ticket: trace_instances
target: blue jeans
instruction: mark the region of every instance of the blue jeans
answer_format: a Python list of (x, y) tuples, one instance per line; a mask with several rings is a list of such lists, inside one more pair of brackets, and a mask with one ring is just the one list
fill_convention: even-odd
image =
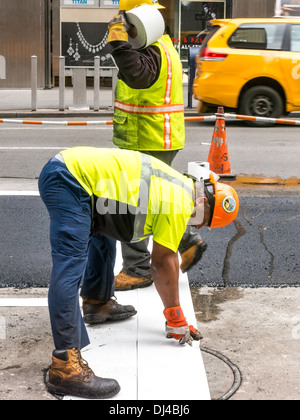
[[(89, 344), (88, 334), (81, 314), (79, 302), (79, 289), (83, 279), (81, 294), (85, 297), (97, 300), (108, 301), (114, 294), (114, 277), (113, 272), (116, 253), (116, 240), (104, 237), (101, 241), (101, 247), (97, 245), (101, 236), (92, 236), (92, 221), (91, 198), (67, 169), (65, 164), (53, 158), (45, 166), (39, 178), (39, 189), (41, 197), (49, 213), (50, 219), (50, 240), (52, 251), (52, 258), (53, 266), (48, 297), (50, 319), (55, 347), (58, 351), (76, 347), (81, 349)], [(84, 275), (88, 260), (89, 271)]]

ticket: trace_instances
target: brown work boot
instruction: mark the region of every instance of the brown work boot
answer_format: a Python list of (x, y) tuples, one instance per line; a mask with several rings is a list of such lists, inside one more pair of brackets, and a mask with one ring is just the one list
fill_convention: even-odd
[(121, 305), (117, 303), (116, 299), (111, 299), (107, 302), (102, 302), (85, 298), (83, 298), (83, 318), (85, 323), (90, 324), (97, 324), (102, 323), (106, 321), (114, 321), (123, 320), (133, 316), (138, 312), (135, 309), (132, 305)]
[(73, 348), (68, 350), (53, 350), (52, 363), (49, 369), (46, 381), (47, 388), (49, 392), (55, 395), (68, 395), (91, 399), (100, 399), (109, 398), (117, 394), (121, 390), (117, 380), (97, 377), (89, 367), (87, 362), (82, 359), (80, 350), (77, 348)]
[(152, 279), (134, 277), (122, 271), (116, 276), (115, 277), (115, 285), (114, 287), (115, 291), (126, 291), (135, 289), (140, 288), (148, 287), (149, 286), (153, 283)]
[(204, 252), (206, 251), (208, 245), (204, 241), (200, 241), (195, 245), (190, 248), (181, 255), (182, 261), (180, 268), (184, 274), (187, 271), (200, 261)]

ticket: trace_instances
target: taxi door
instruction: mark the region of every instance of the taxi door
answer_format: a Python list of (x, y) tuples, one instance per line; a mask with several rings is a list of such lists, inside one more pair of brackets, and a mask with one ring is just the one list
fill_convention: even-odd
[(296, 107), (300, 107), (300, 22), (298, 23), (290, 23), (289, 26), (287, 47), (287, 51), (282, 51), (280, 54), (280, 63), (285, 81), (286, 86), (287, 104), (288, 112), (289, 110), (289, 106)]

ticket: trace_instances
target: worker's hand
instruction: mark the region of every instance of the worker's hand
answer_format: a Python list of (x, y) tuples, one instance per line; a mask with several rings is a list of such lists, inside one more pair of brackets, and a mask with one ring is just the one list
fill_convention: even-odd
[(167, 321), (166, 326), (167, 338), (173, 338), (179, 341), (180, 344), (185, 344), (187, 343), (191, 345), (193, 340), (198, 341), (203, 338), (200, 332), (191, 325), (188, 324), (182, 310), (180, 306), (168, 308), (163, 312)]
[(127, 31), (129, 30), (130, 26), (126, 18), (126, 14), (125, 11), (121, 10), (118, 15), (115, 15), (112, 20), (108, 23), (108, 29), (109, 35), (107, 41), (107, 43), (114, 41), (123, 41), (128, 42), (128, 33)]
[(125, 21), (124, 26), (125, 24), (124, 28), (127, 32), (130, 38), (136, 38), (137, 34), (137, 28), (129, 22), (128, 17), (127, 19), (126, 11), (124, 10), (120, 10), (119, 13), (119, 15), (122, 15)]

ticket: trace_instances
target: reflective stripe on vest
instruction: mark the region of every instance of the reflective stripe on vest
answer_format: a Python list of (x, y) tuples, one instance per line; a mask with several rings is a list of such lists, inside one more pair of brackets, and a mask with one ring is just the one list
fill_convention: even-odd
[(136, 210), (136, 214), (135, 218), (134, 225), (133, 237), (131, 241), (132, 243), (139, 242), (141, 238), (149, 236), (151, 234), (145, 235), (144, 230), (147, 215), (148, 211), (148, 205), (150, 197), (150, 188), (152, 172), (152, 163), (151, 156), (143, 154), (141, 154), (141, 183), (144, 182), (147, 187), (148, 188), (144, 188), (142, 184), (140, 184), (139, 193), (138, 207)]
[(129, 113), (140, 114), (159, 114), (180, 112), (184, 112), (184, 105), (168, 105), (164, 106), (140, 105), (134, 105), (126, 103), (116, 100), (114, 104), (115, 108), (116, 108)]
[(165, 104), (167, 104), (167, 105), (171, 103), (171, 98), (172, 78), (172, 63), (171, 58), (169, 52), (164, 44), (161, 40), (158, 40), (158, 41), (163, 48), (165, 52), (167, 60), (167, 77), (165, 95)]
[[(157, 40), (163, 48), (165, 52), (167, 60), (167, 78), (166, 82), (165, 99), (165, 104), (167, 105), (171, 103), (171, 99), (172, 77), (172, 63), (171, 58), (169, 52), (161, 40)], [(170, 115), (167, 113), (165, 113), (164, 118), (164, 149), (166, 150), (170, 150), (172, 145), (171, 142), (171, 130)]]

